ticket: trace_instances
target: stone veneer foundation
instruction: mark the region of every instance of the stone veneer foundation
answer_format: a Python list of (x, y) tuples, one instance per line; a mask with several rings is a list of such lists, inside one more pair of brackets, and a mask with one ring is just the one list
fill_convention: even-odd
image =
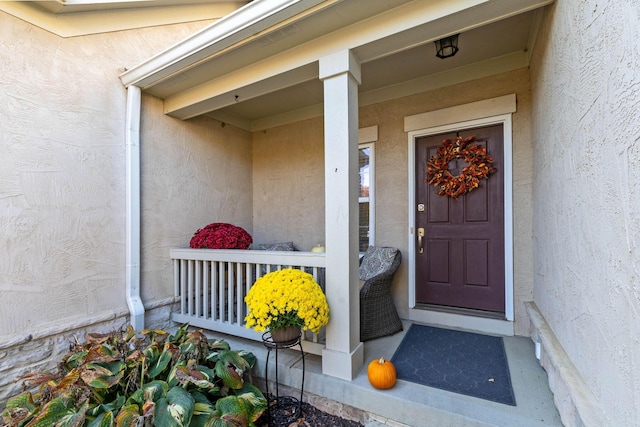
[(595, 398), (589, 391), (576, 368), (573, 364), (537, 306), (534, 302), (526, 302), (525, 306), (531, 322), (531, 338), (539, 350), (536, 350), (541, 365), (547, 373), (550, 388), (554, 395), (554, 402), (561, 415), (562, 421), (567, 427), (597, 427), (607, 425), (605, 419)]
[[(129, 315), (127, 311), (114, 313), (110, 316), (87, 318), (80, 324), (72, 325), (55, 325), (49, 328), (45, 328), (12, 341), (0, 342), (0, 411), (4, 410), (7, 400), (23, 391), (22, 383), (19, 379), (24, 374), (55, 369), (61, 358), (69, 352), (70, 344), (75, 341), (83, 341), (86, 334), (92, 332), (105, 333), (126, 328), (129, 321)], [(167, 329), (171, 327), (170, 313), (175, 300), (171, 298), (147, 307), (146, 324), (148, 328), (159, 329)]]

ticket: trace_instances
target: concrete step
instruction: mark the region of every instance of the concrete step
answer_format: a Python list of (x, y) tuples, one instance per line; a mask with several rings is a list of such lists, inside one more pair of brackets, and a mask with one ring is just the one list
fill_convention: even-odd
[[(506, 405), (400, 380), (391, 390), (380, 390), (373, 388), (368, 381), (364, 367), (351, 382), (322, 374), (321, 356), (306, 354), (304, 364), (304, 400), (326, 412), (363, 423), (368, 427), (391, 426), (399, 427), (410, 426), (471, 426), (484, 427), (488, 426), (521, 427), (562, 426), (553, 398), (548, 386), (546, 374), (535, 358), (533, 342), (527, 337), (504, 337), (505, 345), (517, 406)], [(295, 389), (294, 396), (298, 393), (302, 380), (302, 361), (299, 351), (280, 350), (278, 356), (278, 381), (281, 386)], [(365, 342), (365, 366), (369, 361), (380, 357), (391, 358), (402, 338), (403, 332), (392, 336)], [(241, 349), (253, 352), (259, 360), (253, 374), (260, 379), (265, 377), (266, 349), (262, 343), (211, 333), (230, 342), (232, 349)], [(275, 380), (274, 356), (271, 355), (268, 376), (270, 380)]]

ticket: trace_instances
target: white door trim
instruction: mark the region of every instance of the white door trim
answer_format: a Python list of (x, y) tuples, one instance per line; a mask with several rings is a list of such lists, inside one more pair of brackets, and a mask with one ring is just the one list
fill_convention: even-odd
[[(513, 207), (512, 132), (512, 114), (515, 110), (515, 94), (417, 115), (405, 118), (405, 129), (408, 133), (408, 172), (408, 186), (409, 190), (408, 221), (409, 286), (408, 295), (410, 320), (504, 335), (513, 335), (514, 305), (513, 254)], [(502, 123), (504, 135), (504, 163), (501, 167), (504, 173), (504, 188), (505, 288), (505, 320), (487, 319), (463, 315), (416, 309), (415, 288), (415, 237), (414, 233), (415, 215), (415, 140), (420, 137), (456, 130), (462, 130), (468, 128), (493, 125)], [(487, 116), (488, 111), (494, 115)]]

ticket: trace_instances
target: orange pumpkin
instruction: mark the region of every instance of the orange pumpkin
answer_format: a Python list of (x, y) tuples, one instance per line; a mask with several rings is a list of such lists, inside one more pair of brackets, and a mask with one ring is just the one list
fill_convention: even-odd
[(389, 361), (382, 358), (373, 360), (369, 363), (367, 371), (369, 381), (374, 388), (381, 389), (387, 389), (393, 387), (396, 382), (396, 370), (394, 365)]

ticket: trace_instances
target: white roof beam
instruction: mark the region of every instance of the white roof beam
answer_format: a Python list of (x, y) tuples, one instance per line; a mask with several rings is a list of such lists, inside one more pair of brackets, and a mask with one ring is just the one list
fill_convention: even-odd
[(261, 72), (260, 67), (252, 66), (221, 77), (166, 98), (164, 104), (164, 112), (174, 117), (186, 119), (219, 109), (230, 105), (273, 92), (279, 88), (289, 87), (315, 79), (318, 74), (317, 63), (312, 63), (294, 70), (282, 66), (279, 72), (272, 72), (271, 68)]

